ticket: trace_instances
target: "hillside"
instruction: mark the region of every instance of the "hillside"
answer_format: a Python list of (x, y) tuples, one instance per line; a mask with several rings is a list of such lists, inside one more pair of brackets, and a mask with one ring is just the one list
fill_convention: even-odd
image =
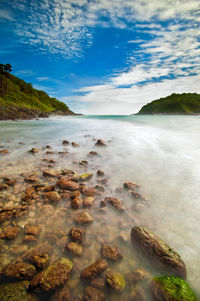
[(158, 99), (158, 100), (153, 101), (142, 107), (142, 109), (136, 114), (172, 114), (170, 115), (177, 114), (200, 114), (200, 94), (194, 93), (184, 93), (182, 94), (173, 94), (167, 97)]
[(63, 115), (74, 115), (75, 113), (70, 110), (67, 105), (59, 101), (55, 98), (49, 97), (45, 92), (40, 90), (34, 89), (30, 83), (27, 83), (23, 80), (9, 73), (10, 72), (0, 70), (0, 120), (15, 119), (30, 119), (40, 117), (47, 117), (52, 114)]

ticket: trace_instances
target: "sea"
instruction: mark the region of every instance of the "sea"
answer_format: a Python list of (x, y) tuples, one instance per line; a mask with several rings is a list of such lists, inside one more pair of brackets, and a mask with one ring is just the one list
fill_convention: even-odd
[[(55, 153), (63, 149), (62, 141), (65, 140), (77, 142), (80, 146), (76, 148), (71, 145), (67, 146), (70, 155), (63, 159), (56, 158), (57, 162), (57, 168), (64, 169), (73, 169), (80, 160), (88, 160), (88, 152), (93, 151), (98, 152), (98, 156), (88, 161), (87, 172), (94, 172), (101, 168), (109, 180), (109, 190), (115, 192), (116, 187), (123, 187), (123, 182), (133, 182), (141, 185), (139, 189), (149, 200), (148, 206), (140, 213), (136, 213), (140, 208), (133, 209), (129, 200), (125, 205), (128, 214), (133, 215), (137, 224), (146, 226), (160, 237), (179, 253), (186, 264), (189, 284), (199, 293), (200, 277), (200, 241), (199, 237), (200, 229), (200, 116), (170, 116), (156, 115), (150, 116), (142, 115), (120, 116), (96, 116), (73, 116), (51, 117), (47, 119), (20, 121), (0, 121), (0, 149), (9, 149), (9, 154), (0, 156), (0, 176), (31, 172), (42, 166), (40, 154), (33, 156), (27, 152), (34, 147), (42, 150), (49, 144)], [(107, 146), (99, 148), (95, 146), (97, 139), (105, 140)], [(112, 216), (108, 223), (112, 224)], [(118, 196), (123, 202), (123, 196)], [(55, 157), (52, 153), (51, 158)]]

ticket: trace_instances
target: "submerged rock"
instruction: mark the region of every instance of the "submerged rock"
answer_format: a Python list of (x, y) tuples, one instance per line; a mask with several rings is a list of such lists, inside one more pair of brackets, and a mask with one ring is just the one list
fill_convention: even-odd
[(82, 181), (86, 181), (92, 178), (93, 177), (93, 173), (87, 173), (80, 175), (79, 179)]
[(148, 301), (148, 299), (147, 299), (144, 291), (142, 287), (137, 285), (132, 289), (131, 293), (130, 298), (131, 301)]
[(69, 145), (69, 141), (67, 140), (63, 140), (62, 143), (64, 145)]
[(124, 208), (122, 202), (116, 198), (110, 197), (105, 197), (104, 201), (105, 199), (105, 203), (106, 202), (113, 206), (113, 207), (119, 211), (124, 211)]
[(31, 225), (27, 225), (25, 229), (25, 233), (29, 235), (39, 236), (40, 232), (41, 234), (42, 228), (41, 226)]
[(29, 152), (34, 153), (34, 154), (39, 152), (40, 150), (36, 148), (31, 148), (33, 149), (29, 150)]
[(187, 283), (182, 279), (177, 277), (171, 276), (166, 276), (162, 277), (154, 277), (152, 284), (153, 288), (153, 292), (156, 299), (156, 300), (167, 301), (197, 301), (197, 297)]
[(107, 259), (109, 259), (113, 261), (118, 261), (122, 259), (123, 257), (118, 248), (116, 247), (111, 246), (104, 244), (102, 246), (101, 253), (102, 251), (102, 256)]
[(98, 277), (100, 278), (95, 278), (95, 279), (91, 281), (91, 286), (92, 286), (98, 289), (103, 290), (104, 290), (105, 286), (105, 279), (103, 278)]
[(126, 182), (123, 184), (123, 188), (126, 190), (133, 190), (137, 187), (139, 187), (139, 185), (135, 183), (130, 182)]
[(59, 173), (59, 172), (53, 169), (47, 169), (43, 170), (43, 176), (45, 177), (49, 177), (54, 178), (58, 177)]
[(84, 195), (87, 196), (94, 196), (96, 193), (97, 192), (96, 189), (92, 188), (88, 188), (84, 190)]
[(12, 280), (30, 280), (35, 276), (36, 272), (36, 270), (34, 266), (30, 264), (25, 262), (21, 262), (17, 263), (14, 262), (6, 266), (0, 273), (0, 275), (7, 279)]
[(29, 282), (27, 281), (22, 281), (20, 282), (4, 284), (0, 285), (0, 300), (3, 301), (9, 301), (7, 300), (14, 301), (37, 301), (38, 299), (34, 296), (27, 292), (29, 286)]
[(104, 171), (102, 170), (97, 170), (97, 176), (104, 176)]
[(73, 147), (79, 147), (81, 145), (77, 144), (79, 143), (73, 142), (71, 143)]
[(54, 191), (48, 191), (50, 192), (46, 192), (43, 194), (43, 198), (45, 202), (48, 202), (55, 203), (55, 204), (60, 202), (61, 200), (61, 198), (58, 192)]
[(108, 265), (106, 260), (104, 259), (100, 259), (98, 260), (94, 263), (88, 267), (84, 269), (81, 273), (81, 278), (84, 279), (93, 279), (98, 275), (104, 271), (107, 267)]
[(138, 247), (146, 257), (160, 266), (164, 269), (168, 271), (172, 275), (178, 276), (186, 279), (187, 276), (185, 263), (184, 263), (179, 254), (175, 251), (168, 245), (162, 240), (148, 229), (144, 227), (134, 226), (131, 231), (131, 237), (132, 243)]
[(74, 197), (71, 203), (71, 207), (74, 209), (77, 209), (81, 206), (82, 202), (81, 198), (79, 196), (75, 196), (77, 197)]
[(85, 197), (83, 201), (83, 205), (85, 208), (89, 208), (92, 207), (95, 201), (95, 198), (91, 196), (86, 196), (88, 197)]
[(115, 290), (119, 292), (122, 292), (125, 287), (125, 279), (123, 275), (119, 273), (117, 273), (111, 270), (109, 270), (106, 274), (106, 280), (107, 284)]
[(16, 238), (16, 237), (20, 231), (20, 228), (16, 226), (8, 226), (3, 232), (0, 236), (0, 238), (7, 239), (11, 240)]
[(76, 256), (81, 256), (83, 252), (83, 247), (77, 243), (75, 242), (69, 242), (65, 247), (65, 249), (71, 253)]
[(99, 290), (91, 286), (87, 286), (85, 289), (84, 293), (84, 297), (83, 300), (88, 301), (102, 301), (106, 300), (105, 294)]
[(50, 255), (52, 251), (52, 247), (46, 242), (42, 244), (41, 244), (38, 246), (29, 250), (22, 255), (21, 260), (24, 260), (32, 262), (35, 265), (40, 269), (41, 269), (45, 268), (48, 264), (49, 260), (49, 255)]
[(106, 146), (106, 142), (101, 139), (98, 139), (96, 143), (94, 144), (97, 146)]
[(93, 216), (88, 212), (86, 212), (86, 211), (82, 213), (76, 217), (76, 222), (79, 224), (89, 224), (93, 222), (94, 220)]
[(57, 186), (65, 190), (76, 191), (74, 190), (79, 190), (80, 188), (79, 184), (73, 181), (71, 181), (67, 179), (62, 179), (57, 182)]
[(2, 149), (4, 150), (0, 150), (0, 154), (9, 154), (9, 153), (8, 149)]
[(76, 242), (82, 243), (84, 240), (86, 235), (86, 231), (82, 229), (73, 227), (70, 231), (69, 234), (69, 235), (71, 239), (72, 240)]
[(51, 301), (70, 301), (71, 299), (70, 291), (67, 285), (65, 283), (65, 285), (56, 291), (51, 297)]
[(60, 286), (64, 284), (68, 279), (71, 271), (73, 267), (73, 264), (69, 259), (65, 258), (61, 258), (47, 267), (47, 268), (43, 270), (39, 273), (31, 280), (30, 284), (30, 288), (34, 290), (34, 291), (38, 293), (54, 291), (55, 290)]

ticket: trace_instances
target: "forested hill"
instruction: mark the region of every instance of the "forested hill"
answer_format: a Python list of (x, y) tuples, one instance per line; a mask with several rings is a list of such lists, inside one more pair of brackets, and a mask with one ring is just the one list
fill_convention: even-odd
[(34, 89), (30, 83), (27, 83), (23, 80), (15, 76), (10, 73), (11, 69), (7, 71), (5, 70), (7, 65), (11, 67), (9, 64), (5, 65), (0, 64), (0, 120), (13, 119), (30, 119), (40, 117), (47, 117), (52, 114), (63, 115), (74, 115), (75, 113), (70, 110), (67, 105), (61, 102), (55, 98), (48, 96), (45, 92), (40, 90)]
[(181, 94), (173, 94), (167, 97), (158, 99), (153, 101), (142, 107), (142, 109), (136, 114), (172, 114), (170, 115), (177, 114), (200, 114), (200, 94), (194, 93), (185, 93)]

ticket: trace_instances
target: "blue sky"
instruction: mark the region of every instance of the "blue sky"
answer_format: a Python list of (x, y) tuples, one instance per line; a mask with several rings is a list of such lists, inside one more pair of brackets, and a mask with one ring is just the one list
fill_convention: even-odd
[(14, 74), (33, 84), (34, 87), (45, 91), (49, 94), (67, 103), (72, 110), (87, 114), (129, 114), (137, 112), (144, 104), (158, 98), (166, 96), (172, 93), (195, 92), (200, 93), (200, 0), (114, 0), (8, 0), (0, 0), (0, 27), (1, 33), (0, 62), (12, 64)]

